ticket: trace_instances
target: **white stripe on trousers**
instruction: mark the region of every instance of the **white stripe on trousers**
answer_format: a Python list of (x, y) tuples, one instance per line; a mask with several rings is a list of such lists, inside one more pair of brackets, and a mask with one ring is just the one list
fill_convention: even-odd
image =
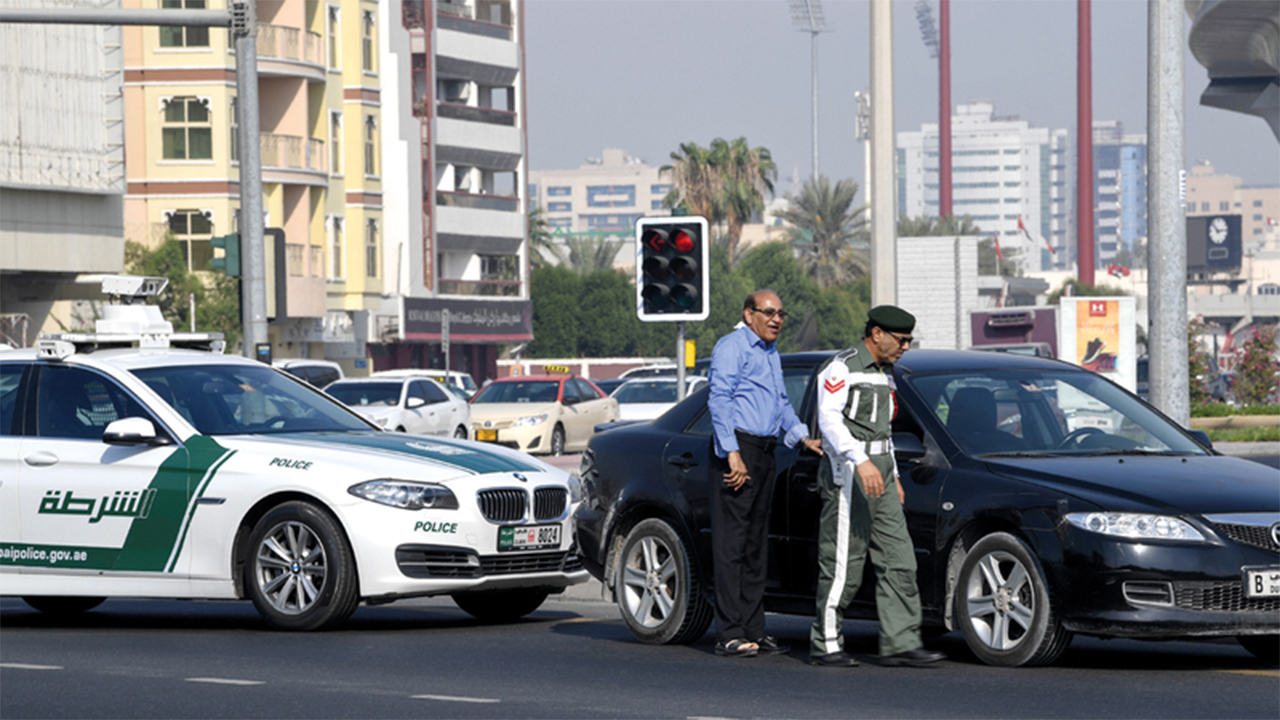
[[(823, 616), (823, 641), (827, 655), (841, 651), (839, 640), (843, 629), (836, 622), (836, 612), (845, 589), (849, 551), (849, 517), (853, 488), (853, 483), (858, 480), (854, 464), (850, 461), (843, 461), (838, 465), (839, 476), (833, 477), (834, 481), (839, 483), (841, 501), (838, 506), (837, 521), (837, 538), (835, 564), (832, 582), (824, 607)], [(828, 457), (835, 457), (828, 449)]]

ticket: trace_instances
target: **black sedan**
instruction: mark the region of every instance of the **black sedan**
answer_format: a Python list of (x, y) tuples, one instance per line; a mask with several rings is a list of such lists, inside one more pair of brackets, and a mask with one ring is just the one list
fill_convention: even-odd
[[(1280, 478), (1273, 468), (1212, 452), (1207, 436), (1182, 428), (1102, 376), (1055, 360), (996, 353), (915, 350), (907, 353), (895, 368), (900, 410), (894, 422), (894, 438), (927, 625), (962, 631), (971, 650), (987, 664), (1015, 666), (1052, 663), (1076, 634), (1137, 638), (1236, 637), (1250, 652), (1274, 662), (1280, 654)], [(626, 623), (637, 638), (652, 643), (692, 642), (705, 634), (711, 620), (711, 568), (708, 478), (711, 426), (705, 387), (651, 423), (619, 427), (594, 436), (580, 466), (587, 498), (577, 515), (577, 543), (587, 569), (611, 589)], [(766, 607), (772, 611), (812, 616), (817, 583), (817, 537), (820, 500), (816, 480), (819, 457), (777, 446), (778, 480), (771, 519)], [(815, 372), (831, 353), (783, 355), (782, 366), (790, 400), (816, 434)], [(875, 618), (871, 563), (867, 578), (847, 617)]]

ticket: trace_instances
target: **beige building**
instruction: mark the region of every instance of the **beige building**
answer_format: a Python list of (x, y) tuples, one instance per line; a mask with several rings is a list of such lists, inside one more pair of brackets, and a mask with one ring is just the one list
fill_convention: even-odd
[(1223, 214), (1241, 214), (1242, 241), (1246, 248), (1253, 242), (1262, 242), (1266, 234), (1274, 231), (1280, 221), (1280, 184), (1261, 186), (1245, 186), (1240, 177), (1227, 174), (1218, 174), (1213, 166), (1207, 161), (1201, 161), (1191, 168), (1187, 178), (1187, 201), (1186, 212), (1188, 216), (1197, 216)]

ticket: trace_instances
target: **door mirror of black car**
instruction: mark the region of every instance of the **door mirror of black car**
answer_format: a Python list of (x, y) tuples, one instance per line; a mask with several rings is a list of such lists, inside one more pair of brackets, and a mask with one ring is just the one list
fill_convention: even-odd
[(901, 462), (917, 462), (925, 456), (926, 449), (921, 439), (912, 433), (895, 433), (892, 437), (896, 461)]
[(1187, 429), (1188, 434), (1201, 445), (1206, 449), (1211, 450), (1213, 449), (1213, 444), (1207, 432), (1197, 429)]

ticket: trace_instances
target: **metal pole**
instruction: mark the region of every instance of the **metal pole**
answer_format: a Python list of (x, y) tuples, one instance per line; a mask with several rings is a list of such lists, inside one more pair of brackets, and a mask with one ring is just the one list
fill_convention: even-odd
[(895, 224), (898, 216), (895, 210), (896, 193), (894, 179), (895, 166), (894, 149), (895, 138), (892, 51), (892, 0), (871, 0), (871, 95), (874, 100), (871, 107), (872, 173), (873, 200), (871, 261), (872, 265), (872, 280), (871, 297), (873, 306), (896, 303)]
[(949, 14), (950, 0), (940, 0), (939, 11), (939, 219), (953, 216), (952, 169), (951, 97), (950, 69)]
[(1091, 0), (1078, 0), (1077, 135), (1078, 140), (1077, 155), (1077, 278), (1082, 285), (1093, 286), (1095, 281), (1094, 236), (1094, 219), (1091, 66)]
[(194, 293), (189, 293), (189, 308), (190, 330), (192, 333), (196, 332), (196, 306)]
[(198, 26), (227, 28), (230, 24), (231, 14), (225, 10), (203, 9), (121, 9), (61, 8), (57, 9), (0, 7), (0, 23), (71, 24), (170, 26)]
[(264, 248), (262, 178), (260, 152), (260, 122), (256, 52), (256, 18), (254, 4), (245, 0), (234, 0), (231, 4), (232, 26), (236, 56), (237, 109), (239, 114), (240, 232), (242, 243), (242, 283), (244, 303), (242, 310), (245, 357), (255, 357), (255, 349), (260, 343), (268, 343), (265, 253)]
[(1148, 266), (1150, 397), (1153, 405), (1184, 427), (1189, 423), (1189, 369), (1186, 282), (1186, 228), (1179, 181), (1184, 167), (1184, 53), (1183, 4), (1164, 0), (1148, 0), (1148, 221), (1149, 225)]
[(811, 90), (812, 100), (812, 151), (813, 155), (812, 170), (812, 179), (816, 183), (819, 173), (819, 149), (818, 126), (818, 57), (817, 52), (818, 32), (811, 32)]
[(676, 355), (677, 359), (677, 370), (676, 374), (677, 384), (677, 402), (682, 401), (685, 397), (685, 365), (686, 361), (685, 354), (685, 321), (677, 321), (677, 351)]

